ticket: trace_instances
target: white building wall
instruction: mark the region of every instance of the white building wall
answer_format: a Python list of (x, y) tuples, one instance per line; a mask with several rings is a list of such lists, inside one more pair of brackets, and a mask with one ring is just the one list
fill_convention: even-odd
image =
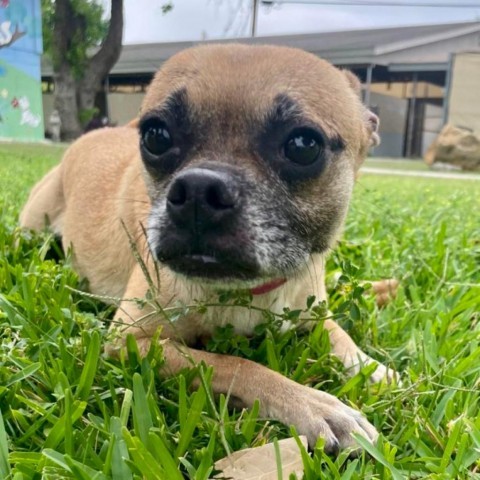
[(480, 134), (480, 52), (478, 53), (463, 53), (455, 55), (453, 69), (449, 99), (448, 118), (448, 122), (455, 126), (467, 128)]

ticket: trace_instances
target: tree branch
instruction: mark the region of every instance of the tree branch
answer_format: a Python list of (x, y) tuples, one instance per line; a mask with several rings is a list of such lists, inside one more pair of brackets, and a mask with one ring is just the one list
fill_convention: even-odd
[(121, 53), (123, 32), (123, 0), (111, 0), (111, 14), (108, 32), (98, 51), (88, 62), (87, 70), (85, 73), (84, 78), (96, 83), (100, 82), (108, 73), (117, 61)]
[(53, 23), (53, 36), (54, 40), (51, 46), (51, 55), (54, 68), (54, 72), (58, 70), (60, 66), (64, 67), (68, 66), (67, 56), (72, 37), (74, 34), (74, 25), (72, 25), (74, 14), (69, 0), (56, 0)]

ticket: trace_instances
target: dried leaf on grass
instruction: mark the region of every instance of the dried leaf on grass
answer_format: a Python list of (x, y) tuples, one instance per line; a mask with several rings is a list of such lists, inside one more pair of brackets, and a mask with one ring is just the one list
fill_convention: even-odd
[[(260, 447), (244, 449), (233, 453), (233, 454), (220, 460), (215, 463), (215, 469), (222, 471), (215, 478), (219, 479), (242, 480), (278, 480), (279, 476), (277, 465), (281, 465), (281, 471), (283, 478), (287, 478), (293, 473), (300, 477), (303, 475), (303, 464), (300, 450), (294, 438), (289, 438), (278, 441), (278, 447), (280, 459), (277, 460), (276, 450), (273, 442)], [(307, 443), (306, 436), (299, 437), (306, 449)]]

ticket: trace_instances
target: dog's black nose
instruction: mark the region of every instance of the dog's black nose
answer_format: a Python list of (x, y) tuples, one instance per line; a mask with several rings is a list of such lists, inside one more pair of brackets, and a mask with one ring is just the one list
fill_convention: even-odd
[(239, 204), (240, 196), (240, 185), (234, 175), (226, 171), (220, 171), (203, 168), (192, 168), (179, 174), (172, 183), (167, 194), (167, 210), (170, 217), (177, 227), (203, 231), (223, 224), (233, 217)]

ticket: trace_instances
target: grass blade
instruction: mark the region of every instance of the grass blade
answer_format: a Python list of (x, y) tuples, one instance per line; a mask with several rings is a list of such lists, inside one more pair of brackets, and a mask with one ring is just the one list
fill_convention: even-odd
[(101, 352), (100, 337), (97, 331), (94, 331), (91, 336), (83, 369), (80, 378), (76, 392), (75, 397), (81, 400), (87, 400), (90, 394), (92, 386), (93, 385)]
[(111, 469), (112, 478), (120, 480), (131, 480), (133, 477), (131, 472), (125, 460), (129, 459), (128, 449), (122, 434), (122, 420), (116, 417), (112, 417), (111, 420), (110, 426), (112, 446)]
[(11, 471), (9, 462), (8, 445), (8, 441), (6, 433), (2, 414), (0, 409), (0, 472), (1, 478), (6, 479), (10, 477)]
[(138, 436), (145, 445), (148, 441), (148, 434), (153, 425), (153, 421), (151, 415), (145, 390), (143, 384), (142, 377), (136, 372), (133, 377), (133, 413), (135, 429)]

